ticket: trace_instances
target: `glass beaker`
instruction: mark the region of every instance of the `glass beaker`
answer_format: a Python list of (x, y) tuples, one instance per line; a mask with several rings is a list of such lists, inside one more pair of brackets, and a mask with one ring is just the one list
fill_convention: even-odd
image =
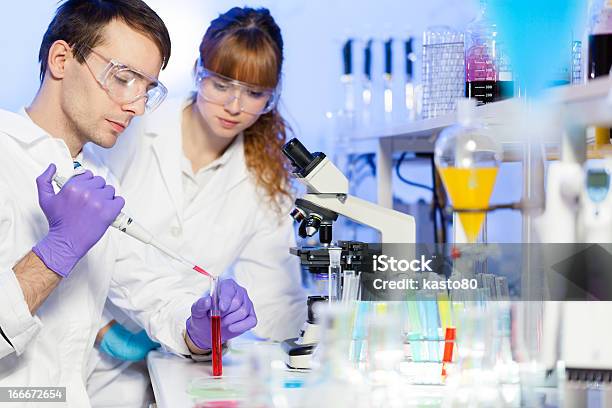
[(368, 322), (368, 350), (369, 362), (367, 370), (367, 376), (370, 387), (368, 406), (374, 408), (399, 408), (404, 407), (408, 395), (405, 382), (400, 373), (400, 364), (404, 357), (400, 308), (396, 303), (375, 303), (372, 311), (373, 315)]
[(500, 48), (500, 41), (496, 24), (491, 20), (487, 8), (488, 0), (480, 0), (480, 12), (477, 18), (469, 24), (466, 30), (465, 47), (466, 81), (466, 89), (465, 96), (476, 100), (478, 105), (489, 103), (512, 97), (514, 93), (514, 83), (507, 54)]
[(494, 355), (493, 350), (495, 334), (494, 316), (491, 310), (486, 308), (478, 302), (466, 302), (464, 310), (460, 314), (457, 335), (458, 364), (450, 369), (447, 384), (453, 390), (449, 394), (448, 406), (456, 408), (461, 407), (505, 407), (500, 390), (497, 376), (494, 369)]
[(331, 406), (341, 408), (367, 408), (368, 388), (362, 374), (354, 367), (349, 358), (349, 353), (353, 332), (353, 317), (354, 307), (340, 303), (323, 304), (320, 311), (321, 316), (322, 332), (321, 340), (315, 352), (312, 365), (313, 371), (306, 381), (301, 406), (309, 407), (314, 406), (320, 406), (324, 400), (324, 406)]

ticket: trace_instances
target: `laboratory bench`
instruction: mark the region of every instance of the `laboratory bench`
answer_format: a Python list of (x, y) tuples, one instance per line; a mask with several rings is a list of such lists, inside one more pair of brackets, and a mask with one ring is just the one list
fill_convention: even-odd
[[(239, 346), (243, 351), (230, 350), (224, 355), (223, 378), (214, 380), (224, 384), (222, 396), (219, 401), (215, 402), (213, 397), (218, 390), (194, 391), (199, 380), (208, 383), (212, 380), (212, 371), (211, 364), (206, 362), (197, 362), (159, 351), (151, 351), (147, 357), (147, 364), (155, 396), (157, 408), (187, 408), (198, 407), (237, 408), (249, 405), (238, 405), (235, 401), (229, 402), (219, 402), (224, 398), (231, 397), (232, 392), (231, 387), (235, 385), (236, 399), (240, 399), (239, 395), (244, 395), (244, 389), (237, 388), (245, 386), (246, 377), (244, 355), (248, 346), (246, 342)], [(452, 391), (448, 386), (437, 384), (426, 385), (418, 384), (409, 384), (402, 387), (402, 393), (406, 395), (406, 407), (442, 407), (445, 399)], [(310, 408), (302, 403), (302, 399), (308, 385), (307, 378), (310, 372), (285, 369), (286, 375), (292, 384), (299, 385), (283, 388), (283, 402), (278, 405), (287, 408)], [(558, 406), (558, 393), (555, 387), (537, 387), (537, 391), (542, 401), (547, 401), (541, 408), (552, 408)], [(510, 387), (506, 385), (503, 392), (520, 393), (519, 384)], [(338, 389), (336, 393), (340, 395), (347, 390)], [(234, 381), (239, 378), (241, 383)]]
[[(197, 400), (189, 390), (193, 387), (194, 381), (200, 379), (205, 381), (212, 377), (211, 363), (197, 362), (159, 351), (153, 351), (148, 354), (147, 363), (155, 397), (157, 408), (190, 408), (198, 406), (209, 406), (204, 402), (197, 402)], [(446, 391), (444, 386), (438, 385), (410, 385), (406, 390), (414, 398), (418, 398), (422, 401), (427, 400), (436, 405), (424, 405), (434, 407), (441, 403)], [(232, 354), (231, 350), (224, 356), (223, 375), (231, 382), (233, 378), (244, 378), (244, 367)], [(301, 386), (285, 388), (284, 393), (289, 408), (305, 408), (300, 402), (305, 388)], [(308, 375), (307, 372), (291, 370), (287, 370), (288, 378), (305, 380)], [(238, 407), (238, 405), (223, 405), (219, 403), (215, 404), (209, 400), (210, 406), (219, 407)], [(342, 389), (337, 391), (342, 394)]]

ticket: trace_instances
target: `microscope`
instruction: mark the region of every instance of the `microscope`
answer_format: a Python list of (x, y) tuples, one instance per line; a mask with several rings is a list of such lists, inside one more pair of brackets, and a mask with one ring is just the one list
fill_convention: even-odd
[[(320, 246), (291, 248), (291, 253), (300, 257), (302, 265), (308, 269), (311, 274), (320, 276), (326, 273), (335, 258), (339, 262), (340, 270), (361, 277), (367, 272), (372, 272), (372, 259), (374, 254), (378, 254), (385, 243), (413, 244), (416, 240), (415, 220), (412, 216), (386, 208), (348, 194), (349, 182), (345, 175), (321, 152), (310, 153), (298, 139), (293, 138), (283, 146), (283, 152), (293, 165), (293, 176), (308, 189), (304, 196), (295, 200), (295, 209), (290, 213), (294, 220), (300, 223), (298, 233), (302, 238), (311, 237), (318, 233)], [(306, 369), (310, 368), (311, 356), (319, 340), (319, 331), (317, 309), (324, 302), (339, 300), (342, 289), (342, 277), (336, 276), (336, 293), (330, 300), (329, 296), (308, 296), (308, 319), (298, 337), (285, 340), (281, 345), (287, 356), (287, 365), (293, 368)], [(340, 214), (356, 222), (373, 228), (379, 231), (381, 236), (381, 244), (369, 244), (352, 241), (342, 241), (332, 244), (332, 226)]]

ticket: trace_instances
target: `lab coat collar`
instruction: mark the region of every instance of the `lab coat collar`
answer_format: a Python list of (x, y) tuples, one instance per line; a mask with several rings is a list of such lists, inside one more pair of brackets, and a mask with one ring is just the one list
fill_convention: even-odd
[[(18, 112), (12, 112), (0, 110), (0, 121), (1, 127), (0, 132), (5, 134), (22, 145), (34, 161), (34, 162), (41, 166), (40, 171), (44, 170), (51, 162), (55, 164), (57, 168), (57, 174), (67, 177), (73, 174), (73, 159), (67, 146), (64, 140), (60, 138), (53, 137), (43, 129), (34, 123), (25, 110), (25, 108), (21, 108)], [(84, 149), (76, 159), (89, 164), (95, 163), (99, 167), (99, 161), (93, 152), (88, 149)]]
[(222, 157), (226, 163), (216, 170), (214, 175), (211, 179), (198, 194), (193, 201), (183, 213), (183, 219), (188, 220), (195, 216), (202, 211), (206, 211), (214, 206), (214, 202), (220, 198), (226, 196), (231, 189), (239, 185), (246, 177), (246, 167), (244, 163), (244, 158), (243, 135), (240, 133), (228, 148)]
[(17, 113), (3, 110), (0, 110), (0, 123), (2, 123), (2, 129), (13, 138), (24, 144), (32, 144), (42, 139), (51, 137), (48, 133), (34, 123), (29, 116), (23, 107)]

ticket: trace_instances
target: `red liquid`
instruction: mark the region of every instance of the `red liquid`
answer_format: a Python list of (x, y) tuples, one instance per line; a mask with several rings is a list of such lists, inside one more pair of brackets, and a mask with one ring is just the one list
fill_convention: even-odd
[(210, 274), (200, 267), (196, 265), (192, 269), (206, 276), (211, 276)]
[(453, 349), (455, 338), (456, 329), (452, 327), (447, 327), (445, 333), (445, 344), (443, 358), (443, 362), (452, 362), (453, 358)]
[(456, 333), (456, 329), (452, 327), (447, 327), (445, 333), (445, 342), (443, 359), (442, 372), (442, 377), (445, 378), (447, 374), (446, 369), (446, 364), (452, 362), (453, 358), (453, 349)]
[(211, 329), (212, 357), (212, 366), (213, 376), (222, 376), (222, 350), (221, 335), (220, 320), (220, 316), (211, 316)]

